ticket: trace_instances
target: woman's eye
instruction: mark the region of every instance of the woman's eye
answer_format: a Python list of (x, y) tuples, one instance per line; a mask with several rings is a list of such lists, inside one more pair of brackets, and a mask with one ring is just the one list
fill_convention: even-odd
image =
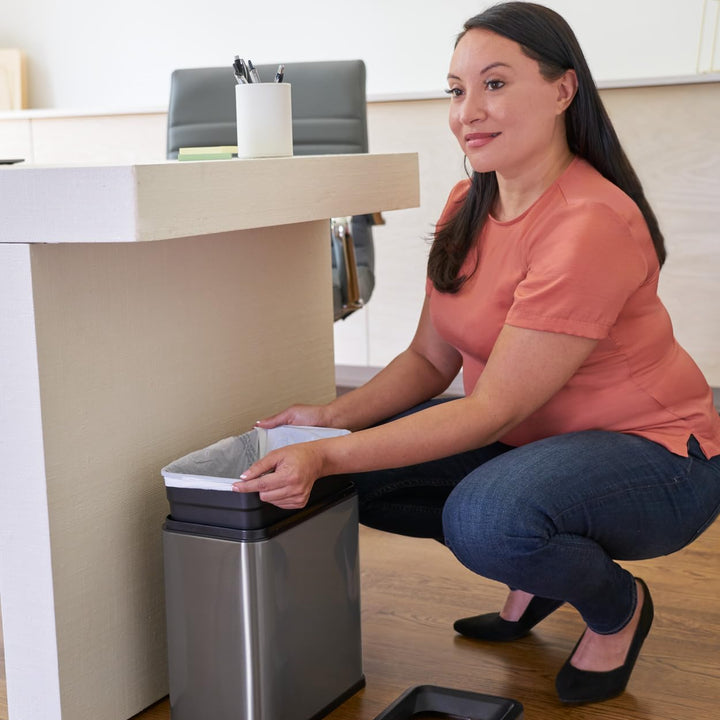
[(463, 94), (461, 89), (459, 88), (449, 88), (445, 90), (445, 93), (453, 97), (458, 97), (462, 95)]
[(485, 83), (487, 89), (492, 90), (498, 90), (503, 87), (505, 83), (500, 80), (487, 80)]

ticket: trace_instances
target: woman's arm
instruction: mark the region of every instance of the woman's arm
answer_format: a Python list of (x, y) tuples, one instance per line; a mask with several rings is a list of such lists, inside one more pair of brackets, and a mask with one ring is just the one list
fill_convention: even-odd
[(387, 424), (342, 437), (295, 445), (273, 452), (252, 466), (235, 486), (238, 491), (251, 492), (260, 491), (262, 499), (284, 507), (303, 507), (315, 479), (322, 476), (409, 465), (447, 456), (491, 443), (499, 438), (539, 408), (564, 386), (593, 350), (598, 341), (569, 335), (525, 329), (506, 325), (500, 334), (483, 373), (470, 396), (434, 407)]
[(320, 476), (332, 474), (403, 466), (447, 456), (489, 444), (499, 439), (545, 403), (564, 386), (596, 346), (597, 341), (570, 335), (505, 326), (500, 334), (486, 366), (470, 396), (437, 406), (378, 428), (373, 428), (319, 449), (323, 455)]
[(355, 430), (367, 427), (419, 404), (443, 392), (455, 378), (460, 369), (462, 361), (459, 353), (439, 336), (429, 318), (428, 302), (426, 298), (415, 335), (408, 348), (363, 386), (341, 396), (324, 406), (295, 405), (280, 413), (257, 423), (261, 427), (269, 428), (283, 424), (314, 425)]

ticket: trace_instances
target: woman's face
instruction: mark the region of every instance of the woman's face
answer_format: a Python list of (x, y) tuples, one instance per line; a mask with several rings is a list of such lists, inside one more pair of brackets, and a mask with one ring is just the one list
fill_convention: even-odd
[(550, 82), (541, 75), (538, 62), (526, 56), (516, 42), (485, 29), (472, 29), (467, 32), (459, 42), (452, 57), (448, 79), (451, 98), (449, 118), (450, 127), (476, 173), (494, 171), (508, 178), (517, 177), (560, 152), (568, 154), (564, 122), (564, 111), (572, 100), (575, 89), (574, 71), (568, 71), (558, 80)]

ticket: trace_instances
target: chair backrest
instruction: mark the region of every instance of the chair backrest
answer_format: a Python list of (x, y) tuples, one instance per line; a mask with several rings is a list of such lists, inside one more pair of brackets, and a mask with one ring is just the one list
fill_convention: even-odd
[[(296, 155), (342, 154), (368, 152), (366, 89), (366, 70), (363, 60), (286, 63), (283, 80), (292, 86), (293, 151)], [(180, 147), (233, 146), (237, 144), (234, 78), (232, 68), (229, 62), (226, 67), (180, 69), (172, 72), (167, 129), (167, 158), (176, 158)], [(344, 230), (352, 236), (356, 269), (352, 271), (340, 263), (341, 252), (334, 234), (332, 260), (335, 319), (343, 318), (369, 300), (374, 287), (374, 249), (372, 235), (373, 215), (352, 217), (350, 226)], [(257, 65), (261, 80), (268, 82), (273, 80), (278, 65)], [(346, 279), (351, 272), (355, 274), (360, 303), (353, 303)]]
[[(368, 151), (366, 96), (366, 74), (364, 62), (360, 60), (301, 62), (286, 65), (284, 80), (292, 85), (293, 148), (295, 155), (360, 153)], [(167, 135), (167, 158), (176, 158), (180, 147), (231, 145), (237, 144), (234, 93), (235, 80), (230, 63), (227, 67), (179, 69), (172, 72)], [(277, 65), (258, 65), (258, 70), (263, 81), (272, 81)]]

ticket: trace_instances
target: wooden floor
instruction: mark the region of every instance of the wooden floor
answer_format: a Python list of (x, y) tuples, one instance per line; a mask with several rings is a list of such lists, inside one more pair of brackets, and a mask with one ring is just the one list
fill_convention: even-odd
[[(698, 541), (681, 552), (666, 558), (624, 565), (646, 580), (651, 588), (656, 609), (656, 619), (625, 695), (602, 704), (577, 707), (564, 707), (556, 700), (553, 679), (583, 629), (577, 612), (564, 607), (542, 623), (530, 637), (511, 644), (501, 645), (468, 641), (452, 633), (453, 619), (499, 608), (505, 589), (464, 570), (445, 548), (433, 541), (407, 539), (361, 528), (363, 652), (367, 686), (329, 716), (329, 720), (372, 720), (403, 691), (414, 685), (433, 684), (512, 698), (523, 703), (527, 720), (593, 720), (717, 720), (720, 711), (720, 522), (716, 522)], [(135, 720), (169, 720), (169, 701), (164, 700), (137, 716)], [(4, 675), (0, 682), (0, 719), (7, 720)]]
[(5, 669), (4, 650), (2, 630), (2, 623), (1, 604), (0, 606), (0, 720), (7, 720), (7, 699), (5, 673)]

